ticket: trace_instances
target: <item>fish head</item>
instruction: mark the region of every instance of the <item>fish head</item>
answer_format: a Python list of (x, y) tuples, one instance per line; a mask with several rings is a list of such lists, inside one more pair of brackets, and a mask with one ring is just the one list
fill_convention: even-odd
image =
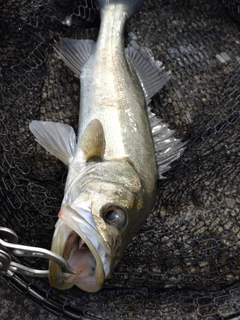
[(88, 178), (83, 180), (82, 185), (77, 184), (80, 192), (72, 190), (71, 194), (75, 194), (74, 199), (70, 204), (63, 205), (61, 209), (53, 238), (51, 250), (59, 254), (68, 261), (71, 267), (77, 271), (76, 275), (67, 274), (62, 272), (61, 267), (51, 260), (50, 265), (50, 274), (49, 278), (51, 285), (59, 289), (66, 289), (76, 285), (83, 290), (87, 292), (96, 292), (100, 290), (105, 279), (109, 278), (114, 268), (121, 258), (127, 246), (146, 218), (142, 214), (143, 207), (142, 190), (141, 183), (137, 173), (134, 169), (128, 162), (124, 161), (123, 163), (116, 162), (114, 163), (110, 162), (99, 164), (92, 172), (88, 172)]

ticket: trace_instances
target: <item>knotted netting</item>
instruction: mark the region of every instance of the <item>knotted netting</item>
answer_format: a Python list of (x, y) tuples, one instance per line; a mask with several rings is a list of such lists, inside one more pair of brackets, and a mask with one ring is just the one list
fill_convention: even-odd
[[(162, 61), (166, 70), (171, 70), (172, 76), (169, 84), (154, 97), (151, 106), (153, 111), (176, 131), (176, 136), (189, 141), (184, 154), (158, 184), (157, 202), (153, 213), (129, 246), (111, 279), (106, 281), (102, 290), (95, 294), (86, 293), (75, 287), (66, 291), (59, 291), (50, 287), (48, 280), (21, 276), (3, 277), (9, 284), (49, 311), (64, 319), (237, 319), (240, 315), (240, 190), (240, 39), (239, 24), (240, 1), (219, 1), (147, 0), (141, 11), (128, 20), (125, 43), (129, 42), (128, 31), (135, 32), (138, 44), (150, 48), (155, 58)], [(79, 105), (79, 81), (57, 56), (53, 49), (54, 40), (58, 41), (59, 37), (97, 40), (99, 21), (98, 13), (92, 0), (60, 1), (9, 1), (0, 1), (0, 61), (0, 89), (1, 93), (0, 120), (0, 192), (1, 202), (0, 225), (14, 230), (19, 235), (19, 243), (50, 249), (52, 235), (63, 195), (67, 168), (37, 144), (29, 130), (30, 120), (56, 121), (72, 125), (77, 133)], [(22, 264), (35, 268), (47, 269), (48, 263), (42, 259), (20, 259)]]

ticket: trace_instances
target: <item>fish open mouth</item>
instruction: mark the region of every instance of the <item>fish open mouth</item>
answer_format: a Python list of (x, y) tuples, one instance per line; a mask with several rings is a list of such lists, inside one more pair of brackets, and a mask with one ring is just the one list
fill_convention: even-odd
[(88, 284), (93, 283), (95, 280), (96, 261), (91, 251), (87, 245), (82, 239), (76, 232), (72, 230), (68, 237), (64, 250), (62, 257), (67, 260), (69, 264), (73, 269), (77, 271), (77, 275), (67, 274), (69, 273), (63, 273), (64, 280), (69, 283), (74, 281), (75, 285), (78, 285), (78, 283), (88, 282)]
[(99, 233), (91, 217), (91, 212), (78, 207), (64, 206), (59, 213), (59, 218), (56, 224), (52, 244), (51, 250), (56, 253), (61, 255), (78, 274), (63, 273), (60, 266), (50, 260), (49, 271), (49, 280), (52, 286), (62, 290), (70, 288), (75, 285), (87, 292), (96, 292), (100, 290), (105, 279), (109, 275), (111, 262), (111, 251), (110, 249)]

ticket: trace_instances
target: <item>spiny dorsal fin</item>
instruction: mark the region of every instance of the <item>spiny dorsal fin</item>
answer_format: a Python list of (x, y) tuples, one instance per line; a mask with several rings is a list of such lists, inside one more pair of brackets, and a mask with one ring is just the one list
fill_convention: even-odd
[(140, 81), (142, 88), (144, 92), (145, 98), (147, 105), (150, 103), (152, 97), (167, 83), (170, 78), (171, 71), (160, 74), (164, 69), (161, 62), (155, 59), (147, 49), (138, 45), (136, 41), (131, 41), (132, 46), (126, 48), (125, 51), (127, 57), (134, 68)]
[(69, 163), (74, 154), (76, 146), (76, 136), (74, 131), (72, 127), (66, 124), (59, 123), (48, 121), (47, 122), (43, 121), (37, 121), (35, 120), (30, 123), (29, 127), (31, 131), (36, 138), (37, 142), (53, 155), (67, 165), (69, 165)]
[(95, 42), (92, 40), (79, 40), (73, 39), (61, 38), (60, 40), (60, 44), (57, 43), (55, 47), (54, 48), (57, 53), (69, 68), (74, 72), (76, 76), (80, 77), (80, 72), (83, 66), (88, 59), (91, 55), (92, 54), (95, 47)]
[(176, 160), (181, 156), (185, 149), (187, 142), (183, 142), (179, 139), (174, 138), (173, 133), (174, 135), (174, 130), (169, 129), (168, 125), (161, 120), (156, 117), (155, 114), (150, 111), (150, 108), (148, 108), (148, 115), (155, 149), (155, 153), (158, 170), (159, 179), (164, 179), (163, 174), (171, 168), (171, 163)]
[(82, 135), (80, 143), (81, 148), (85, 156), (85, 158), (87, 162), (92, 159), (97, 158), (101, 159), (104, 153), (105, 145), (104, 133), (103, 128), (101, 122), (97, 119), (93, 119), (87, 126), (85, 130)]

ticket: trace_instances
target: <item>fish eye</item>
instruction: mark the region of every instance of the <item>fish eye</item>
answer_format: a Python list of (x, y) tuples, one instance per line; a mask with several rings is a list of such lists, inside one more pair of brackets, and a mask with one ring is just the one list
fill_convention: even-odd
[(126, 221), (126, 214), (124, 210), (116, 206), (110, 206), (104, 211), (103, 216), (105, 220), (109, 223), (118, 227), (122, 227), (125, 225)]

